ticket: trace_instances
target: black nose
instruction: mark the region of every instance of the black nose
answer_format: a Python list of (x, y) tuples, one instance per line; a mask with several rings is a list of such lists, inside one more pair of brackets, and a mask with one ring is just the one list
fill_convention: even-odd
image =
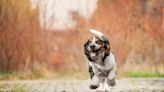
[(95, 48), (95, 45), (91, 45), (90, 48), (93, 49)]

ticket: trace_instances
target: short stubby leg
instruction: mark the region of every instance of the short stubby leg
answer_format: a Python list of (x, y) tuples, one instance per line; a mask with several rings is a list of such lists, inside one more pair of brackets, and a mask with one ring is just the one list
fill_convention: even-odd
[(116, 79), (116, 68), (114, 68), (109, 72), (107, 80), (107, 84), (110, 86), (115, 86), (116, 84), (115, 77)]
[(89, 87), (91, 88), (89, 89), (94, 89), (98, 88), (101, 81), (99, 80), (101, 79), (97, 78), (99, 77), (94, 75), (92, 79), (91, 84)]
[(94, 75), (93, 69), (89, 64), (89, 70), (90, 78), (92, 79)]

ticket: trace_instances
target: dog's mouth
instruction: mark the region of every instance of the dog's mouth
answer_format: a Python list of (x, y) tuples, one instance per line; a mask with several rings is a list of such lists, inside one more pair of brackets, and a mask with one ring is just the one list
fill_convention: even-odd
[(98, 54), (99, 50), (100, 49), (91, 51), (90, 55), (93, 60), (96, 60), (98, 58)]

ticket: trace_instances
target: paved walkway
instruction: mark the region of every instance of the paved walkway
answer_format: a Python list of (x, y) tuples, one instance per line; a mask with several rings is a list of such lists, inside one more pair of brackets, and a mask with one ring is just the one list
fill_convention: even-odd
[[(98, 92), (95, 90), (90, 90), (88, 86), (89, 86), (89, 80), (22, 80), (20, 81), (0, 81), (0, 92)], [(123, 79), (118, 79), (117, 81), (117, 85), (111, 89), (111, 92), (164, 92), (164, 78), (147, 78), (149, 79), (143, 78), (135, 78), (137, 79), (131, 78), (127, 78)]]

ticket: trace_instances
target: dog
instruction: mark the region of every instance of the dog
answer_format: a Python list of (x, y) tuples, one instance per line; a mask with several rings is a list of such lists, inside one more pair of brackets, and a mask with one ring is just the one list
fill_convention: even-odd
[(105, 35), (104, 37), (104, 34), (96, 30), (92, 29), (89, 30), (96, 36), (94, 36), (87, 41), (84, 45), (84, 51), (86, 56), (88, 60), (89, 69), (90, 79), (91, 77), (91, 82), (90, 89), (95, 89), (100, 88), (101, 91), (110, 91), (110, 87), (117, 85), (116, 84), (115, 78), (116, 78), (117, 65), (115, 57), (112, 52), (111, 50), (109, 41)]

